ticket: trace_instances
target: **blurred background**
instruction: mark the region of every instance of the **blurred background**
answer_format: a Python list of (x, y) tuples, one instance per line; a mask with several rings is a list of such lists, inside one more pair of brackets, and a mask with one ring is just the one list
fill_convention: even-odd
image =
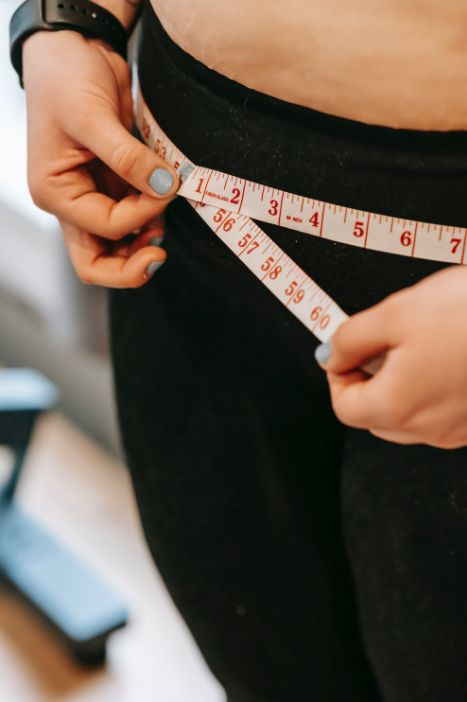
[[(209, 673), (191, 637), (168, 595), (145, 546), (118, 437), (109, 360), (104, 289), (81, 285), (70, 265), (56, 220), (33, 205), (26, 184), (26, 122), (24, 94), (9, 61), (7, 27), (18, 0), (0, 0), (0, 113), (1, 135), (0, 182), (0, 487), (0, 595), (0, 699), (4, 702), (78, 701), (83, 702), (222, 702), (225, 695)], [(21, 474), (17, 485), (13, 485), (14, 465)]]

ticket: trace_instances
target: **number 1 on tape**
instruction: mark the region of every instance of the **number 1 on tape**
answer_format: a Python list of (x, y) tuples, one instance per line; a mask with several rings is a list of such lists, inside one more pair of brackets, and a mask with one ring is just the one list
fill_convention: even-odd
[[(336, 329), (348, 316), (329, 295), (312, 280), (251, 218), (234, 211), (236, 203), (230, 203), (232, 197), (240, 202), (242, 190), (239, 185), (229, 198), (226, 194), (225, 199), (215, 198), (213, 205), (191, 198), (187, 193), (193, 192), (199, 184), (199, 169), (184, 156), (161, 129), (147, 107), (139, 89), (136, 100), (136, 124), (146, 143), (179, 171), (183, 180), (178, 194), (184, 196), (210, 228), (268, 289), (322, 342), (328, 341)], [(202, 168), (207, 183), (217, 172)]]
[[(315, 236), (355, 246), (396, 254), (460, 264), (467, 263), (467, 229), (458, 227), (402, 219), (340, 206), (289, 193), (211, 169), (195, 165), (177, 148), (157, 123), (146, 104), (138, 86), (135, 87), (136, 123), (147, 144), (178, 170), (183, 181), (178, 194), (185, 197), (211, 229), (269, 290), (322, 342), (329, 341), (336, 329), (348, 316), (327, 293), (290, 258), (253, 220), (264, 221)], [(382, 358), (377, 358), (362, 366), (371, 374), (381, 366)]]

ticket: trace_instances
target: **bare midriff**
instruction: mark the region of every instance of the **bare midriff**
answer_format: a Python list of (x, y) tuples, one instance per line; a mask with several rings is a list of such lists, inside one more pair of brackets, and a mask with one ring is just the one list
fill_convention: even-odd
[(327, 113), (367, 123), (401, 128), (427, 130), (467, 130), (467, 2), (461, 0), (389, 0), (231, 0), (150, 0), (168, 35), (188, 53), (216, 71), (249, 87), (278, 98)]

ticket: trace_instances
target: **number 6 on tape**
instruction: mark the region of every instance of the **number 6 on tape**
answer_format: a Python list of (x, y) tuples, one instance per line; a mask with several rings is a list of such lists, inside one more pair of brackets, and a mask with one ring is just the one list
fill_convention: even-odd
[[(185, 198), (210, 228), (258, 279), (322, 342), (329, 341), (336, 329), (348, 316), (327, 293), (290, 258), (252, 219), (269, 222), (305, 233), (365, 248), (455, 263), (465, 263), (467, 229), (406, 220), (347, 208), (296, 195), (193, 164), (173, 143), (157, 123), (137, 86), (136, 95), (136, 124), (146, 143), (179, 171), (183, 183), (177, 193)], [(361, 367), (370, 374), (374, 374), (384, 362), (384, 356), (378, 356)]]

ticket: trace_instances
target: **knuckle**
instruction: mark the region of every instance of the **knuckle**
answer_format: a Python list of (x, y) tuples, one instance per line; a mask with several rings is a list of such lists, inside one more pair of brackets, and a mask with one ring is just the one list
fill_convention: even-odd
[(87, 268), (83, 268), (78, 266), (79, 267), (75, 267), (75, 270), (79, 280), (84, 284), (87, 285), (92, 285), (94, 281), (93, 280), (92, 276)]
[(347, 412), (342, 408), (338, 406), (333, 406), (334, 412), (338, 420), (342, 423), (347, 426), (353, 426), (351, 418), (349, 413)]
[(44, 187), (44, 179), (39, 174), (31, 173), (28, 176), (28, 186), (31, 197), (35, 205), (39, 208), (46, 211), (50, 211), (50, 200), (48, 196), (47, 191)]
[(446, 449), (453, 449), (461, 447), (459, 446), (453, 442), (448, 440), (449, 439), (446, 439), (442, 440), (437, 440), (434, 444), (435, 448)]
[(342, 423), (347, 426), (357, 426), (355, 418), (349, 410), (341, 403), (333, 398), (331, 398), (331, 402), (333, 410), (338, 420)]
[(387, 438), (387, 434), (383, 431), (375, 430), (370, 428), (369, 430), (368, 428), (369, 433), (376, 437), (377, 438), (384, 440), (388, 440)]
[(122, 226), (122, 225), (112, 213), (110, 213), (107, 222), (102, 227), (99, 231), (94, 232), (104, 238), (113, 241), (119, 241), (125, 238), (128, 234), (127, 227)]
[(125, 179), (127, 179), (133, 173), (138, 161), (138, 155), (136, 149), (124, 142), (118, 145), (113, 152), (110, 166), (112, 170)]
[(436, 439), (433, 445), (439, 448), (448, 449), (453, 449), (460, 448), (466, 445), (466, 441), (464, 436), (464, 440), (461, 439), (457, 431), (456, 431), (449, 428), (439, 431), (438, 431)]

